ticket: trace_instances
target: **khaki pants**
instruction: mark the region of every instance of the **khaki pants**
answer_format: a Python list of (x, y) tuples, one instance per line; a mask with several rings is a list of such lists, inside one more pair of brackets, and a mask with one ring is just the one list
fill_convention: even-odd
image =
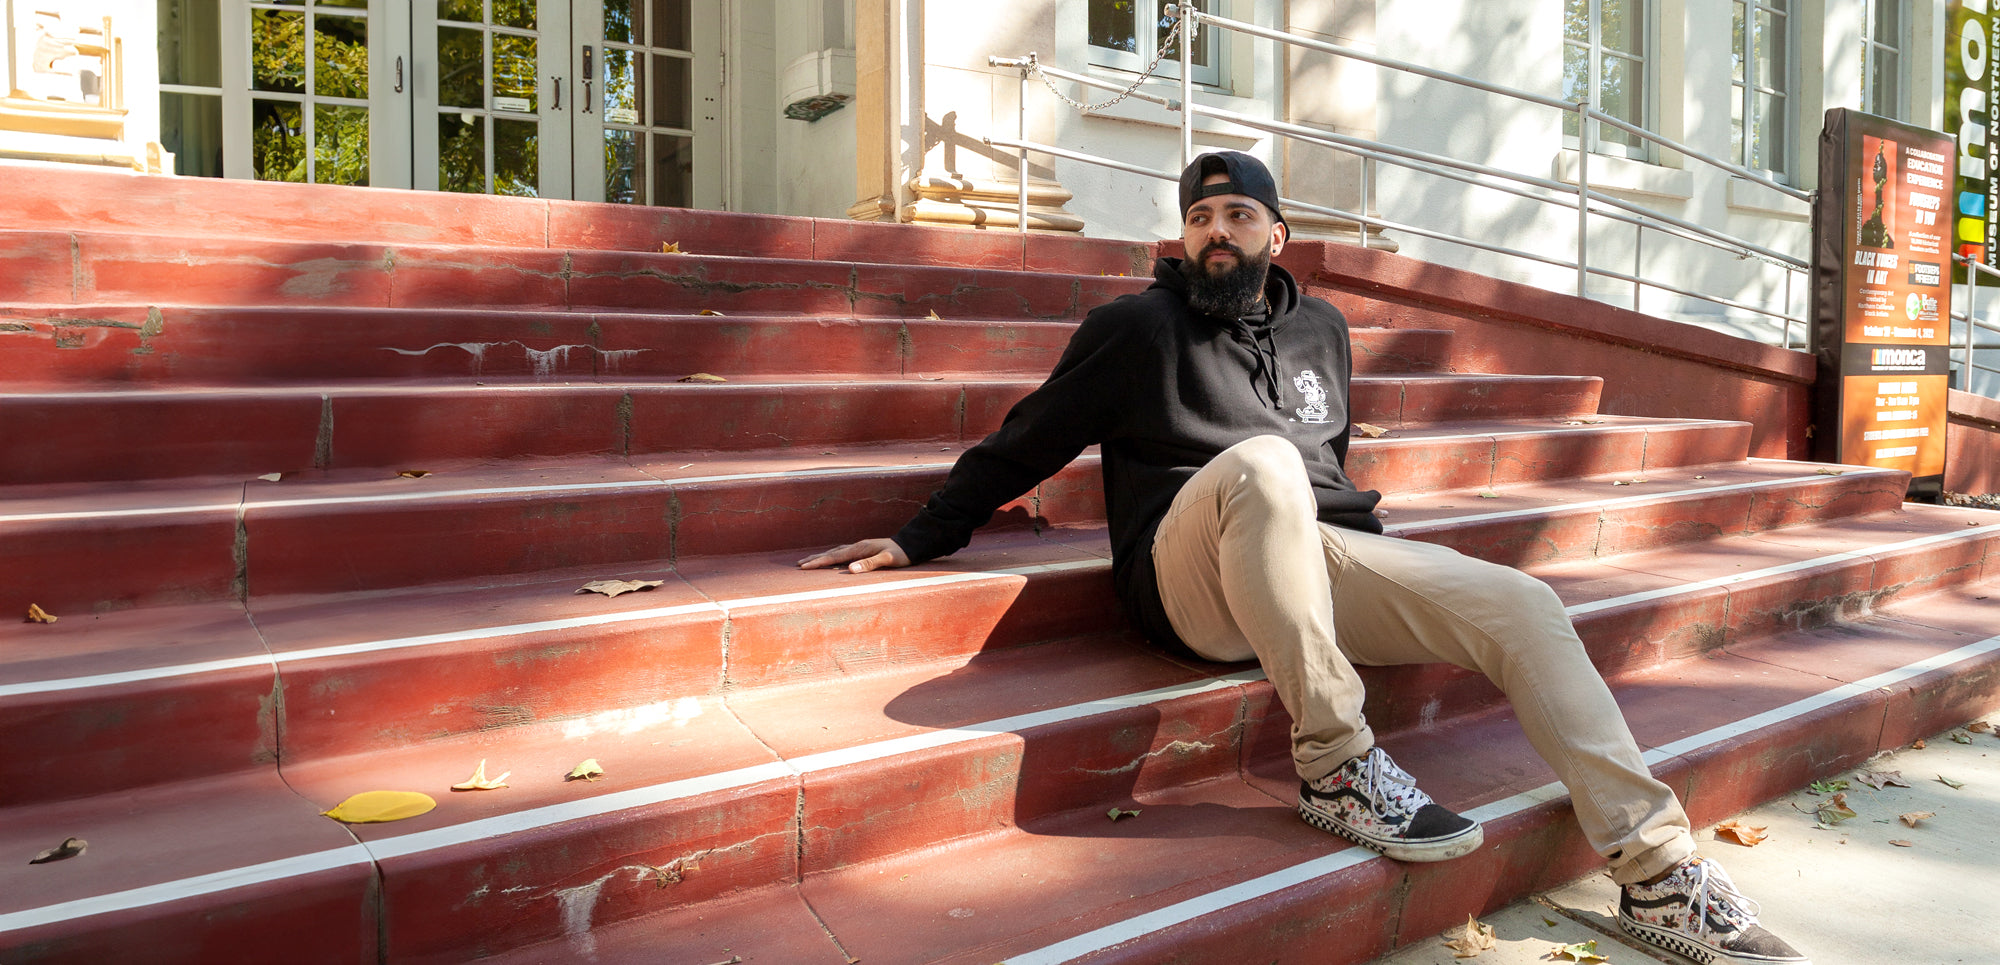
[(1320, 778), (1371, 747), (1375, 740), (1362, 715), (1363, 688), (1352, 666), (1445, 662), (1484, 673), (1507, 695), (1530, 742), (1569, 789), (1581, 829), (1621, 883), (1644, 880), (1667, 870), (1694, 851), (1686, 815), (1671, 789), (1652, 777), (1608, 688), (1591, 663), (1558, 598), (1548, 586), (1512, 568), (1479, 561), (1435, 545), (1321, 525), (1298, 450), (1280, 436), (1259, 436), (1228, 449), (1192, 477), (1178, 493), (1156, 535), (1153, 550), (1159, 592), (1176, 633), (1198, 654), (1217, 661), (1258, 659), (1291, 717), (1294, 763), (1303, 779)]

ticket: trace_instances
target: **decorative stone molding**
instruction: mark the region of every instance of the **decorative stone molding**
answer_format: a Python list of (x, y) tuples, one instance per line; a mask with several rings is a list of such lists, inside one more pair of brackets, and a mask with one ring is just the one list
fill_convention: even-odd
[[(906, 212), (899, 212), (899, 220), (923, 224), (941, 224), (1017, 228), (1019, 223), (1019, 197), (1018, 182), (952, 176), (926, 175), (912, 181), (910, 187), (915, 199)], [(1039, 230), (1081, 232), (1084, 221), (1065, 210), (1064, 205), (1075, 196), (1059, 183), (1030, 177), (1028, 184), (1028, 228)]]
[(157, 144), (127, 144), (123, 39), (113, 30), (113, 19), (56, 4), (6, 0), (5, 96), (0, 98), (0, 157), (128, 167), (143, 171), (159, 171), (167, 161)]

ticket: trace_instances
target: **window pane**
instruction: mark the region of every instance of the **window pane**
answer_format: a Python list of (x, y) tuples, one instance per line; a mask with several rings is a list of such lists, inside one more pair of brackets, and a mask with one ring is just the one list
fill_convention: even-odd
[(1589, 0), (1564, 0), (1564, 38), (1569, 41), (1587, 44), (1589, 39)]
[(1731, 147), (1729, 157), (1737, 163), (1752, 166), (1752, 159), (1745, 154), (1744, 103), (1744, 91), (1741, 86), (1732, 87), (1731, 106)]
[[(1641, 109), (1643, 93), (1641, 81), (1643, 66), (1623, 58), (1606, 55), (1602, 63), (1603, 74), (1600, 93), (1600, 109), (1612, 116), (1636, 125), (1643, 124)], [(1637, 147), (1640, 143), (1635, 136), (1614, 127), (1600, 125), (1600, 137), (1603, 142)]]
[(1135, 4), (1142, 0), (1089, 0), (1088, 15), (1089, 42), (1093, 46), (1110, 48), (1137, 53), (1137, 41)]
[(640, 43), (634, 38), (633, 25), (633, 0), (603, 0), (604, 39), (609, 42), (626, 43)]
[(640, 134), (632, 131), (608, 129), (604, 131), (605, 145), (605, 197), (608, 202), (634, 204), (643, 202), (645, 193), (644, 170), (638, 156)]
[(215, 87), (220, 86), (220, 23), (219, 0), (161, 0), (158, 18), (158, 55), (160, 63), (160, 79), (163, 83)]
[(521, 101), (526, 101), (524, 112), (534, 112), (536, 108), (537, 80), (537, 38), (495, 33), (493, 37), (494, 53), (494, 88), (496, 99), (496, 109), (503, 109), (499, 97), (514, 99), (503, 108), (510, 110), (522, 109)]
[(331, 183), (366, 186), (369, 182), (369, 113), (366, 108), (355, 106), (318, 106), (315, 112), (314, 138), (315, 144), (314, 181), (321, 183)]
[(1746, 76), (1745, 63), (1746, 54), (1745, 35), (1747, 17), (1745, 3), (1739, 0), (1733, 4), (1732, 33), (1732, 80), (1739, 84), (1743, 82)]
[(639, 58), (634, 51), (607, 47), (603, 52), (603, 88), (601, 108), (607, 121), (613, 123), (639, 124), (643, 122), (640, 98)]
[(1752, 132), (1754, 157), (1750, 166), (1767, 170), (1782, 170), (1785, 155), (1784, 96), (1758, 93), (1755, 97), (1756, 111), (1755, 126)]
[(222, 122), (221, 97), (214, 95), (186, 94), (163, 92), (161, 96), (162, 146), (174, 155), (175, 174), (186, 176), (222, 177)]
[(315, 35), (314, 93), (319, 96), (342, 97), (365, 99), (368, 95), (368, 53), (367, 22), (364, 18), (341, 16), (321, 16), (314, 19)]
[(652, 33), (649, 44), (654, 47), (681, 50), (691, 50), (691, 0), (651, 0)]
[(485, 118), (468, 113), (444, 112), (439, 114), (439, 162), (441, 190), (468, 193), (485, 193)]
[(692, 202), (692, 173), (693, 161), (692, 142), (690, 138), (678, 135), (654, 134), (651, 138), (653, 195), (652, 204), (661, 206), (688, 207)]
[(685, 58), (654, 54), (652, 61), (652, 87), (651, 94), (653, 113), (650, 123), (655, 126), (691, 129), (691, 61)]
[(494, 194), (526, 197), (538, 197), (538, 123), (530, 121), (494, 118)]
[(439, 85), (439, 102), (441, 106), (485, 108), (485, 68), (483, 44), (485, 35), (482, 30), (439, 26), (438, 31)]
[(1874, 0), (1873, 40), (1895, 47), (1900, 47), (1900, 10), (1903, 0)]
[(1757, 17), (1756, 52), (1756, 84), (1761, 87), (1783, 90), (1786, 65), (1786, 17), (1766, 12), (1760, 12)]
[(251, 11), (251, 46), (253, 74), (253, 88), (258, 90), (300, 93), (305, 93), (306, 61), (304, 41), (305, 14), (299, 12), (258, 9)]
[(474, 23), (483, 23), (483, 8), (481, 0), (438, 0), (438, 19)]
[[(1166, 45), (1175, 39), (1173, 35), (1177, 29), (1177, 22), (1164, 14), (1165, 3), (1161, 3), (1157, 6), (1161, 12), (1156, 25), (1156, 43), (1155, 52), (1165, 49)], [(1192, 55), (1192, 63), (1203, 66), (1209, 66), (1209, 51), (1215, 28), (1210, 27), (1198, 31)], [(1199, 0), (1193, 4), (1198, 9), (1206, 12), (1211, 9), (1213, 0)], [(1168, 59), (1177, 62), (1179, 58), (1179, 51), (1177, 46)]]
[(537, 0), (491, 0), (492, 23), (508, 27), (531, 30), (536, 28), (536, 8)]
[(1644, 56), (1644, 6), (1642, 0), (1601, 0), (1600, 11), (1604, 22), (1600, 29), (1600, 41), (1606, 49)]
[(253, 160), (254, 175), (258, 180), (302, 182), (307, 180), (306, 147), (303, 129), (301, 104), (258, 99), (253, 101)]
[(368, 6), (368, 0), (319, 0), (318, 7), (336, 7), (364, 9)]
[(1899, 56), (1896, 52), (1877, 47), (1871, 51), (1869, 112), (1885, 116), (1898, 117), (1900, 106), (1899, 73)]

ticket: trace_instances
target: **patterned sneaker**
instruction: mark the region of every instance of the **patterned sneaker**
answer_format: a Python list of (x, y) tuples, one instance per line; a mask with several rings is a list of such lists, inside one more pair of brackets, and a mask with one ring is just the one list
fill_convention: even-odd
[(1415, 787), (1414, 778), (1399, 768), (1381, 748), (1377, 747), (1318, 780), (1301, 782), (1298, 810), (1303, 819), (1314, 826), (1350, 839), (1389, 857), (1404, 861), (1442, 861), (1471, 852), (1484, 841), (1481, 825), (1432, 802), (1430, 797)]
[(1740, 893), (1721, 866), (1698, 856), (1685, 859), (1657, 883), (1624, 885), (1617, 915), (1621, 928), (1635, 938), (1707, 965), (1809, 965), (1808, 959), (1757, 923), (1757, 904)]

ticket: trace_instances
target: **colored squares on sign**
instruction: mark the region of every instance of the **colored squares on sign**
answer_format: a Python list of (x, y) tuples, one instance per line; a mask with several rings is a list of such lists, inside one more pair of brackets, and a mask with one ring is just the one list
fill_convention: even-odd
[(1958, 218), (1957, 237), (1962, 242), (1981, 246), (1986, 240), (1984, 219), (1969, 217)]
[(1961, 215), (1973, 217), (1983, 217), (1986, 210), (1986, 198), (1982, 193), (1966, 191), (1959, 194), (1957, 205)]

